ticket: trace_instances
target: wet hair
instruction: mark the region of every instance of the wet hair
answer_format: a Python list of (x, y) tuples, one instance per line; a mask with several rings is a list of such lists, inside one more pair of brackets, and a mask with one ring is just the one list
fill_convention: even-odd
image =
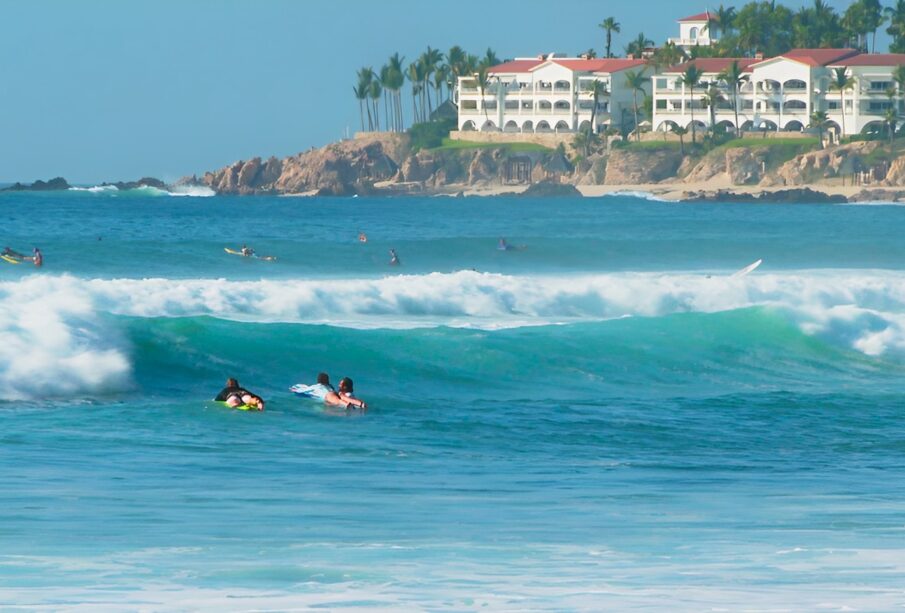
[(226, 387), (238, 387), (239, 385), (237, 379), (231, 377), (227, 379), (226, 383)]
[(349, 377), (345, 377), (340, 380), (339, 384), (339, 388), (347, 392), (352, 393), (353, 391), (353, 382)]
[(324, 372), (322, 372), (317, 375), (317, 383), (323, 385), (327, 386), (331, 386), (328, 374)]

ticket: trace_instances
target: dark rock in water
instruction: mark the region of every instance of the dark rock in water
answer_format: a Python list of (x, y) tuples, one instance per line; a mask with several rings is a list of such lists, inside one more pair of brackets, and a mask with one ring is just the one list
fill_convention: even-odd
[(549, 182), (539, 182), (531, 185), (523, 192), (518, 195), (526, 197), (581, 197), (581, 193), (574, 185)]
[(145, 177), (136, 181), (132, 181), (109, 183), (102, 183), (101, 186), (113, 186), (120, 190), (127, 190), (136, 189), (142, 187), (151, 187), (163, 190), (167, 190), (168, 186), (162, 181), (158, 179), (150, 177)]
[(734, 192), (730, 190), (719, 190), (711, 192), (684, 192), (682, 200), (689, 202), (763, 203), (779, 203), (794, 204), (798, 203), (821, 204), (844, 203), (849, 202), (845, 196), (828, 194), (808, 188), (791, 189), (772, 191), (763, 191), (756, 194), (741, 192)]
[(18, 182), (11, 186), (7, 187), (0, 191), (58, 191), (67, 190), (71, 187), (63, 177), (56, 177), (46, 182), (38, 180), (29, 185), (23, 184)]

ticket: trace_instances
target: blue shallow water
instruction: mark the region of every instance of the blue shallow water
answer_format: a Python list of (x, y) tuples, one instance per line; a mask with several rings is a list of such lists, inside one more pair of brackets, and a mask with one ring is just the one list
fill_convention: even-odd
[[(905, 606), (905, 426), (905, 244), (905, 207), (673, 205), (626, 197), (580, 200), (187, 198), (64, 193), (0, 195), (3, 242), (22, 251), (37, 243), (45, 253), (46, 266), (0, 266), (0, 418), (0, 600), (4, 606), (96, 610), (478, 609), (893, 610)], [(288, 393), (289, 384), (311, 381), (319, 370), (352, 377), (371, 410), (337, 415)], [(267, 412), (232, 412), (208, 400), (230, 374), (268, 399)], [(245, 242), (280, 259), (272, 263), (229, 256), (221, 249)], [(759, 257), (766, 261), (754, 274), (735, 280), (728, 274)], [(389, 247), (398, 249), (403, 267), (387, 267)], [(499, 253), (499, 235), (525, 250)]]

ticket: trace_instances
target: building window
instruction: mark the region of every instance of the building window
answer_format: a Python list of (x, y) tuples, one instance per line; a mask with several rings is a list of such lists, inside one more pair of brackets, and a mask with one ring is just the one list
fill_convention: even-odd
[(888, 81), (870, 81), (870, 91), (875, 92), (884, 92), (887, 90), (892, 88), (892, 82)]
[(894, 107), (892, 102), (886, 101), (881, 102), (869, 102), (869, 112), (884, 112), (889, 109)]
[(698, 33), (699, 31), (697, 27), (691, 27), (689, 35), (691, 40), (696, 40), (698, 37)]
[(657, 100), (656, 103), (656, 108), (659, 110), (665, 110), (667, 107), (667, 101), (665, 100)]
[(660, 78), (656, 79), (656, 85), (657, 89), (666, 89), (668, 86), (668, 80), (664, 78)]

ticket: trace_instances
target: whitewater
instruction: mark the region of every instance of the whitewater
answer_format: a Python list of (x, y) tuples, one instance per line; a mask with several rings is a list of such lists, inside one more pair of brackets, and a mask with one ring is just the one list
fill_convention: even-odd
[[(46, 266), (0, 264), (0, 461), (0, 602), (9, 607), (63, 610), (431, 609), (556, 610), (895, 610), (904, 606), (905, 438), (905, 209), (895, 206), (674, 204), (627, 192), (598, 199), (467, 198), (345, 199), (228, 198), (98, 186), (55, 194), (0, 194), (3, 243), (22, 252), (40, 246)], [(288, 392), (293, 383), (310, 383), (320, 371), (351, 377), (369, 412), (336, 414)], [(235, 413), (211, 401), (229, 375), (269, 400), (264, 414)], [(226, 255), (244, 243), (274, 262)], [(761, 257), (763, 266), (743, 278), (731, 274)], [(521, 250), (497, 251), (501, 236)], [(391, 247), (403, 264), (389, 266)]]

